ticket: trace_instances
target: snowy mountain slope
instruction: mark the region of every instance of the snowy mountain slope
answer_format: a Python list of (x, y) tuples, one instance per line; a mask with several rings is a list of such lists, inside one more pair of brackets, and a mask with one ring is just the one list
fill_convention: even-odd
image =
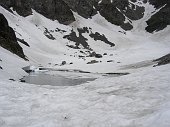
[[(0, 6), (0, 12), (5, 16), (8, 21), (10, 26), (13, 28), (18, 39), (18, 41), (29, 61), (25, 61), (19, 57), (0, 47), (0, 73), (0, 126), (5, 127), (40, 127), (44, 126), (55, 127), (114, 127), (170, 127), (170, 88), (169, 84), (170, 64), (152, 67), (159, 61), (152, 61), (170, 53), (170, 25), (160, 31), (149, 34), (145, 29), (147, 25), (146, 21), (158, 11), (150, 3), (140, 5), (145, 7), (144, 17), (136, 21), (132, 21), (133, 29), (130, 31), (125, 31), (120, 27), (110, 23), (98, 13), (90, 19), (85, 19), (75, 12), (73, 12), (76, 21), (67, 26), (51, 20), (32, 10), (33, 14), (26, 17), (22, 17), (13, 10), (14, 15)], [(49, 86), (48, 84), (43, 86), (39, 85), (22, 83), (18, 80), (27, 75), (22, 68), (30, 65), (38, 67), (39, 66), (56, 70), (60, 69), (73, 71), (74, 70), (82, 70), (86, 72), (92, 72), (91, 74), (67, 73), (58, 73), (65, 77), (93, 77), (97, 80), (76, 86)], [(130, 73), (124, 76), (116, 77), (105, 73), (122, 73)], [(24, 45), (21, 41), (23, 39), (29, 46)], [(67, 38), (63, 37), (68, 36), (75, 41), (71, 41)], [(168, 59), (164, 59), (166, 64)], [(110, 44), (116, 44), (112, 47)], [(94, 64), (86, 64), (91, 62)], [(101, 58), (96, 58), (101, 55)]]
[[(16, 36), (20, 39), (24, 39), (30, 46), (30, 48), (20, 43), (24, 50), (25, 55), (29, 58), (29, 64), (38, 66), (40, 64), (44, 66), (49, 67), (67, 69), (79, 69), (92, 72), (118, 72), (120, 67), (124, 65), (135, 63), (147, 60), (152, 60), (160, 57), (164, 55), (169, 53), (169, 37), (168, 35), (169, 27), (163, 31), (158, 32), (154, 34), (147, 33), (144, 29), (146, 24), (145, 22), (151, 16), (154, 9), (153, 6), (147, 3), (145, 8), (147, 8), (144, 17), (138, 21), (133, 22), (134, 26), (133, 30), (128, 32), (123, 30), (119, 27), (115, 26), (108, 22), (102, 17), (98, 14), (91, 19), (85, 19), (75, 13), (74, 14), (76, 21), (68, 26), (63, 25), (55, 21), (48, 19), (34, 11), (33, 10), (33, 14), (25, 18), (16, 14), (18, 13), (13, 14), (7, 11), (1, 7), (0, 12), (5, 15), (10, 25), (16, 32)], [(77, 37), (79, 37), (79, 33), (77, 29), (87, 27), (89, 31), (89, 33), (82, 33), (83, 37), (87, 38), (87, 42), (92, 51), (103, 55), (105, 53), (108, 54), (102, 57), (104, 58), (86, 57), (90, 55), (89, 53), (89, 49), (84, 49), (80, 43), (80, 49), (72, 49), (65, 45), (75, 45), (75, 42), (70, 41), (62, 38), (65, 36), (70, 34), (72, 30), (76, 32)], [(97, 32), (106, 37), (108, 41), (116, 45), (114, 47), (110, 47), (109, 45), (104, 42), (99, 40), (95, 41), (94, 39), (90, 37), (90, 33), (95, 33)], [(100, 62), (92, 65), (86, 64), (89, 62), (93, 60)], [(56, 66), (59, 65), (64, 61), (68, 62), (65, 66)], [(54, 38), (52, 40), (44, 35), (48, 34)], [(109, 63), (106, 61), (110, 61), (111, 60), (114, 62)], [(74, 63), (70, 65), (69, 63)]]

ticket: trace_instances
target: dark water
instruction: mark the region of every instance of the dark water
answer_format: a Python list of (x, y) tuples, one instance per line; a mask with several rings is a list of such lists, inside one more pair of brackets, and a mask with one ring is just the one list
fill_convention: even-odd
[(26, 82), (27, 83), (41, 85), (45, 85), (60, 86), (70, 86), (79, 85), (85, 83), (89, 81), (93, 81), (96, 79), (94, 78), (84, 78), (80, 77), (76, 79), (68, 78), (63, 76), (57, 75), (52, 75), (40, 72), (41, 73), (30, 73), (30, 75), (23, 78), (22, 81)]

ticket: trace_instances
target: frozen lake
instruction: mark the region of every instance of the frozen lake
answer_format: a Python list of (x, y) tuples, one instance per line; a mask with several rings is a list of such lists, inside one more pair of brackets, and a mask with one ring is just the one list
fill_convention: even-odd
[(63, 76), (56, 74), (50, 74), (43, 72), (33, 72), (31, 73), (30, 74), (30, 75), (23, 78), (22, 81), (26, 82), (27, 83), (41, 85), (45, 85), (60, 86), (70, 86), (79, 85), (85, 83), (89, 81), (93, 81), (96, 79), (94, 78), (86, 78), (82, 77), (72, 78), (64, 76)]

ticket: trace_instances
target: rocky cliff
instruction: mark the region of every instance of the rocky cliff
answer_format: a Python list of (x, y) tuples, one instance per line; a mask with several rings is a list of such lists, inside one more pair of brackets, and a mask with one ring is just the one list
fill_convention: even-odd
[(60, 0), (1, 0), (0, 3), (2, 6), (9, 9), (11, 7), (13, 7), (13, 11), (14, 10), (19, 14), (22, 16), (27, 16), (32, 14), (32, 10), (30, 9), (34, 9), (35, 10), (46, 17), (51, 19), (53, 20), (57, 20), (61, 23), (66, 25), (71, 23), (76, 20), (75, 19), (72, 12), (69, 7), (64, 1)]
[(7, 21), (5, 17), (0, 12), (0, 46), (6, 49), (22, 58), (26, 60), (26, 58), (20, 45), (18, 44), (16, 36), (14, 30), (9, 26)]
[(146, 31), (150, 32), (157, 31), (164, 29), (166, 26), (170, 24), (170, 15), (169, 17), (170, 9), (170, 2), (167, 0), (130, 0), (132, 1), (126, 0), (0, 0), (0, 4), (4, 7), (9, 9), (11, 7), (21, 15), (23, 16), (27, 16), (31, 14), (32, 12), (31, 8), (42, 14), (48, 18), (52, 19), (53, 20), (57, 20), (61, 23), (66, 25), (71, 23), (75, 21), (74, 15), (73, 15), (72, 11), (76, 12), (80, 15), (85, 18), (91, 18), (98, 13), (100, 13), (106, 20), (115, 25), (119, 26), (125, 30), (130, 30), (133, 28), (132, 21), (138, 20), (142, 18), (144, 16), (145, 8), (142, 4), (148, 2), (153, 5), (154, 5), (156, 9), (160, 9), (160, 11), (152, 16), (147, 22), (148, 26), (146, 27)]
[(154, 8), (160, 9), (157, 13), (152, 16), (147, 22), (148, 26), (146, 27), (146, 31), (150, 32), (151, 33), (155, 31), (163, 30), (166, 26), (167, 28), (167, 25), (170, 25), (170, 1), (166, 0), (150, 0), (150, 3), (154, 5), (156, 7)]

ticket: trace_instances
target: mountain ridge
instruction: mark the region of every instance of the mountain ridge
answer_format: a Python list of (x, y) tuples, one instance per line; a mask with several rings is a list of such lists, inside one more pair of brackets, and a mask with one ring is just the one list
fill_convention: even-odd
[[(30, 9), (34, 9), (38, 12), (46, 17), (51, 19), (53, 20), (57, 20), (61, 23), (67, 25), (75, 21), (75, 18), (72, 12), (72, 11), (76, 12), (80, 15), (85, 18), (91, 18), (98, 13), (102, 16), (109, 22), (115, 25), (119, 26), (125, 30), (132, 30), (133, 28), (132, 21), (138, 20), (144, 17), (145, 8), (141, 5), (146, 3), (148, 2), (153, 5), (156, 9), (163, 7), (160, 11), (152, 16), (147, 22), (148, 25), (145, 30), (151, 33), (155, 31), (158, 31), (165, 28), (166, 26), (170, 24), (170, 16), (168, 15), (170, 10), (170, 5), (168, 0), (163, 1), (159, 0), (148, 0), (150, 1), (142, 0), (89, 0), (46, 0), (48, 1), (39, 0), (33, 1), (35, 0), (11, 0), (5, 1), (7, 0), (1, 0), (0, 3), (3, 7), (10, 9), (11, 7), (19, 14), (23, 16), (27, 16), (32, 14), (32, 10)], [(163, 24), (161, 26), (157, 25), (159, 24)]]

